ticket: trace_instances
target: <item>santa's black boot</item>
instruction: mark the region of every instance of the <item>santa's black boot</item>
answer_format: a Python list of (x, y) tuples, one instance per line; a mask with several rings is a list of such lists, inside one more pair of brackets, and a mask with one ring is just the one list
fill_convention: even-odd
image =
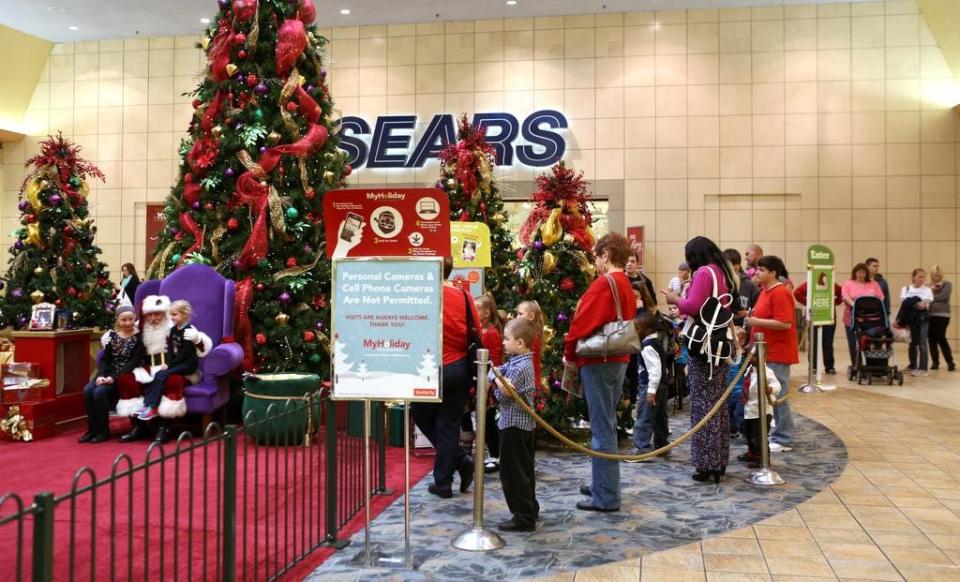
[(150, 432), (145, 422), (134, 419), (131, 421), (134, 429), (120, 437), (120, 441), (125, 443), (149, 438)]
[(165, 422), (161, 422), (157, 430), (154, 442), (162, 444), (167, 443), (171, 438), (169, 426)]

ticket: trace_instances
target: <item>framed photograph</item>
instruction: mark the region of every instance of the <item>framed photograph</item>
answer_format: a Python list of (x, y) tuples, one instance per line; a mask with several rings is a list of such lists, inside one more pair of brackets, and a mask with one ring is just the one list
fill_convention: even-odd
[(53, 330), (56, 306), (50, 303), (40, 303), (33, 306), (31, 319), (29, 325), (30, 330)]
[(58, 309), (55, 313), (56, 317), (55, 322), (55, 329), (60, 330), (66, 330), (71, 328), (72, 324), (72, 312), (67, 309)]

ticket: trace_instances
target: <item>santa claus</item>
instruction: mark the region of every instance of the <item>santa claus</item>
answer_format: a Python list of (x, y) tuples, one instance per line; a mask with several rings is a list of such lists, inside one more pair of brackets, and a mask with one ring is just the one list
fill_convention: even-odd
[[(123, 411), (135, 416), (134, 429), (120, 440), (126, 442), (147, 437), (150, 432), (148, 422), (159, 416), (161, 421), (156, 433), (156, 440), (163, 442), (169, 438), (169, 426), (162, 420), (183, 417), (187, 412), (184, 391), (185, 386), (200, 380), (199, 360), (212, 349), (212, 342), (208, 336), (189, 324), (189, 303), (177, 301), (172, 307), (168, 297), (153, 295), (144, 299), (142, 303), (143, 319), (141, 337), (145, 353), (143, 365), (133, 370), (134, 376), (145, 392), (144, 397), (131, 400), (123, 405)], [(193, 363), (185, 368), (174, 364), (174, 360), (181, 361), (185, 350), (189, 351)], [(170, 316), (171, 308), (179, 321), (173, 321)], [(187, 312), (186, 321), (182, 320), (184, 308)], [(150, 402), (159, 395), (159, 403)], [(151, 389), (158, 393), (151, 398)]]

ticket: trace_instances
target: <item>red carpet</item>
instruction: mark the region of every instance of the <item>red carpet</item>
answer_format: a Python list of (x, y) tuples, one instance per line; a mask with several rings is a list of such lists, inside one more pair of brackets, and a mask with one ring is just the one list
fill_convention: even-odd
[[(197, 579), (205, 573), (213, 575), (220, 557), (220, 491), (217, 485), (222, 464), (219, 447), (213, 444), (156, 465), (118, 481), (115, 487), (98, 487), (95, 513), (91, 492), (83, 493), (73, 505), (61, 501), (55, 510), (54, 579), (62, 579), (72, 570), (78, 580), (111, 578), (111, 573), (120, 579)], [(238, 444), (237, 520), (237, 578), (267, 577), (298, 557), (305, 559), (285, 575), (285, 579), (300, 579), (333, 552), (325, 547), (306, 555), (310, 545), (323, 536), (325, 489), (324, 485), (325, 447), (256, 447), (247, 439)], [(36, 492), (49, 491), (59, 496), (70, 491), (79, 467), (89, 467), (98, 480), (109, 476), (117, 455), (126, 454), (135, 465), (145, 460), (146, 442), (122, 444), (115, 440), (97, 445), (75, 443), (82, 426), (77, 425), (53, 438), (30, 443), (0, 442), (0, 493), (17, 492), (28, 505)], [(362, 440), (340, 435), (338, 471), (341, 522), (353, 511), (358, 511), (336, 535), (343, 540), (362, 528)], [(372, 512), (377, 515), (403, 492), (403, 449), (387, 447), (387, 486), (395, 493), (373, 499)], [(0, 563), (15, 565), (17, 526), (13, 523), (0, 526)], [(432, 457), (411, 457), (411, 482), (417, 483), (432, 469)], [(29, 577), (32, 519), (24, 523), (24, 576)], [(129, 424), (116, 418), (112, 426), (114, 434), (121, 434)], [(91, 483), (90, 472), (85, 472), (76, 483), (79, 489)], [(9, 501), (0, 508), (0, 519), (16, 510)], [(120, 462), (115, 470), (121, 474), (128, 464)], [(76, 515), (71, 536), (71, 511)], [(164, 447), (169, 455), (175, 445)]]

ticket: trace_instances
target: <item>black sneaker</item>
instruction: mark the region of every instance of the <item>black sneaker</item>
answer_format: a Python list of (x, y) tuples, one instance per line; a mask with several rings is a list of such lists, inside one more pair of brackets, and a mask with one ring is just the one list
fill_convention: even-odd
[(452, 498), (453, 494), (451, 489), (445, 489), (441, 488), (434, 484), (430, 484), (428, 488), (428, 492), (441, 498), (446, 499)]
[(536, 527), (535, 523), (529, 524), (518, 521), (515, 516), (509, 520), (499, 523), (497, 527), (499, 530), (507, 532), (531, 532), (535, 531)]
[(939, 368), (939, 364), (937, 361), (930, 366), (930, 370), (938, 370)]
[(951, 371), (955, 371), (956, 367), (954, 362), (949, 362), (948, 365), (948, 371), (953, 372)]

